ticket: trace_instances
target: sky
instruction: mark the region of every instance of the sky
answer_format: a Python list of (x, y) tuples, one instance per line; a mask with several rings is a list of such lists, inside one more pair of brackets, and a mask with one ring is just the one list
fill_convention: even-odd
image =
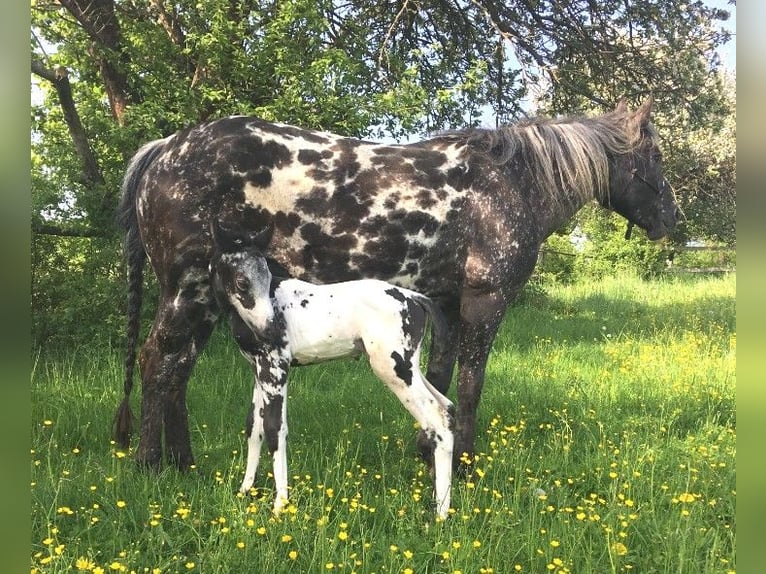
[(719, 47), (719, 53), (726, 68), (731, 71), (736, 71), (736, 4), (728, 4), (728, 0), (705, 0), (707, 5), (725, 10), (729, 12), (730, 16), (728, 21), (720, 23), (722, 27), (732, 33), (731, 39), (723, 46)]

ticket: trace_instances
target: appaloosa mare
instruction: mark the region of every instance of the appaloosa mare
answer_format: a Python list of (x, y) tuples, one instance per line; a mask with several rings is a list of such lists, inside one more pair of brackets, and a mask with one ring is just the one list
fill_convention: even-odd
[(129, 287), (129, 321), (125, 387), (126, 397), (116, 415), (115, 436), (121, 446), (128, 444), (130, 430), (128, 400), (136, 351), (143, 265), (148, 256), (162, 290), (153, 326), (140, 354), (143, 395), (137, 460), (152, 467), (161, 464), (163, 428), (167, 457), (181, 469), (193, 464), (186, 409), (187, 384), (196, 358), (205, 345), (219, 314), (210, 287), (208, 266), (214, 248), (209, 222), (213, 220), (230, 229), (271, 229), (260, 246), (276, 272), (320, 284), (362, 278), (377, 278), (424, 293), (439, 302), (449, 323), (448, 335), (432, 342), (427, 377), (442, 394), (448, 389), (456, 359), (458, 368), (454, 461), (474, 451), (476, 415), (489, 351), (506, 309), (532, 273), (541, 243), (587, 202), (593, 199), (644, 229), (652, 240), (665, 236), (676, 224), (679, 210), (662, 172), (662, 157), (650, 119), (651, 103), (649, 99), (633, 113), (621, 102), (614, 111), (596, 117), (528, 120), (496, 129), (470, 129), (446, 133), (418, 143), (403, 145), (378, 144), (246, 117), (230, 117), (195, 126), (143, 146), (132, 159), (125, 176), (120, 213), (126, 235)]

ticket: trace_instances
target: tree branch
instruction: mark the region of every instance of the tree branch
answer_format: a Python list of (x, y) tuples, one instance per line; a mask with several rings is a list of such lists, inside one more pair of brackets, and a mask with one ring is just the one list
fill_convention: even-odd
[(60, 237), (89, 238), (107, 238), (106, 234), (90, 228), (74, 229), (61, 227), (49, 224), (37, 224), (33, 223), (32, 228), (33, 233), (40, 235), (44, 235)]
[(150, 0), (151, 5), (153, 6), (157, 14), (157, 21), (165, 31), (172, 42), (180, 48), (184, 48), (186, 40), (185, 36), (178, 19), (168, 13), (165, 7), (163, 0)]
[(88, 139), (76, 108), (66, 68), (60, 66), (54, 70), (46, 69), (38, 60), (32, 60), (31, 67), (33, 73), (51, 82), (56, 90), (63, 113), (77, 154), (82, 164), (84, 184), (92, 186), (99, 186), (105, 183), (97, 161), (89, 144)]
[(120, 27), (114, 11), (114, 0), (59, 0), (60, 4), (74, 16), (91, 39), (92, 44), (89, 52), (98, 63), (110, 104), (113, 116), (121, 126), (129, 100), (128, 84), (124, 69), (124, 65), (129, 59), (122, 43), (122, 36)]

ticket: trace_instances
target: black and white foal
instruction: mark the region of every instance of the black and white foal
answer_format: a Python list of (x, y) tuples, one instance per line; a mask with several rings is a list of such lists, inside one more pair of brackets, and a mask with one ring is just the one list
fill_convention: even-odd
[(394, 393), (423, 429), (433, 456), (436, 512), (442, 518), (446, 518), (450, 504), (453, 443), (453, 404), (427, 381), (418, 364), (428, 316), (435, 331), (444, 327), (442, 316), (431, 300), (415, 292), (375, 280), (359, 280), (326, 285), (315, 285), (300, 280), (272, 278), (265, 259), (254, 248), (239, 248), (215, 255), (210, 266), (213, 285), (220, 306), (228, 312), (233, 332), (242, 353), (253, 366), (255, 377), (252, 408), (247, 424), (248, 448), (246, 473), (239, 491), (247, 493), (253, 484), (264, 438), (273, 457), (273, 470), (276, 486), (274, 512), (279, 512), (287, 501), (286, 418), (287, 378), (290, 365), (304, 365), (366, 353), (374, 372)]

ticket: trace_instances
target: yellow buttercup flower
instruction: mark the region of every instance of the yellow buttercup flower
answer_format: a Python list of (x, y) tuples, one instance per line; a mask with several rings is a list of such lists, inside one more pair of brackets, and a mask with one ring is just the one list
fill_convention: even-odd
[(611, 546), (612, 551), (619, 556), (623, 556), (627, 554), (628, 553), (628, 549), (627, 548), (623, 543), (619, 542), (614, 542)]
[(85, 557), (79, 557), (76, 562), (75, 565), (78, 570), (85, 571), (92, 571), (95, 567), (95, 563), (89, 559)]

